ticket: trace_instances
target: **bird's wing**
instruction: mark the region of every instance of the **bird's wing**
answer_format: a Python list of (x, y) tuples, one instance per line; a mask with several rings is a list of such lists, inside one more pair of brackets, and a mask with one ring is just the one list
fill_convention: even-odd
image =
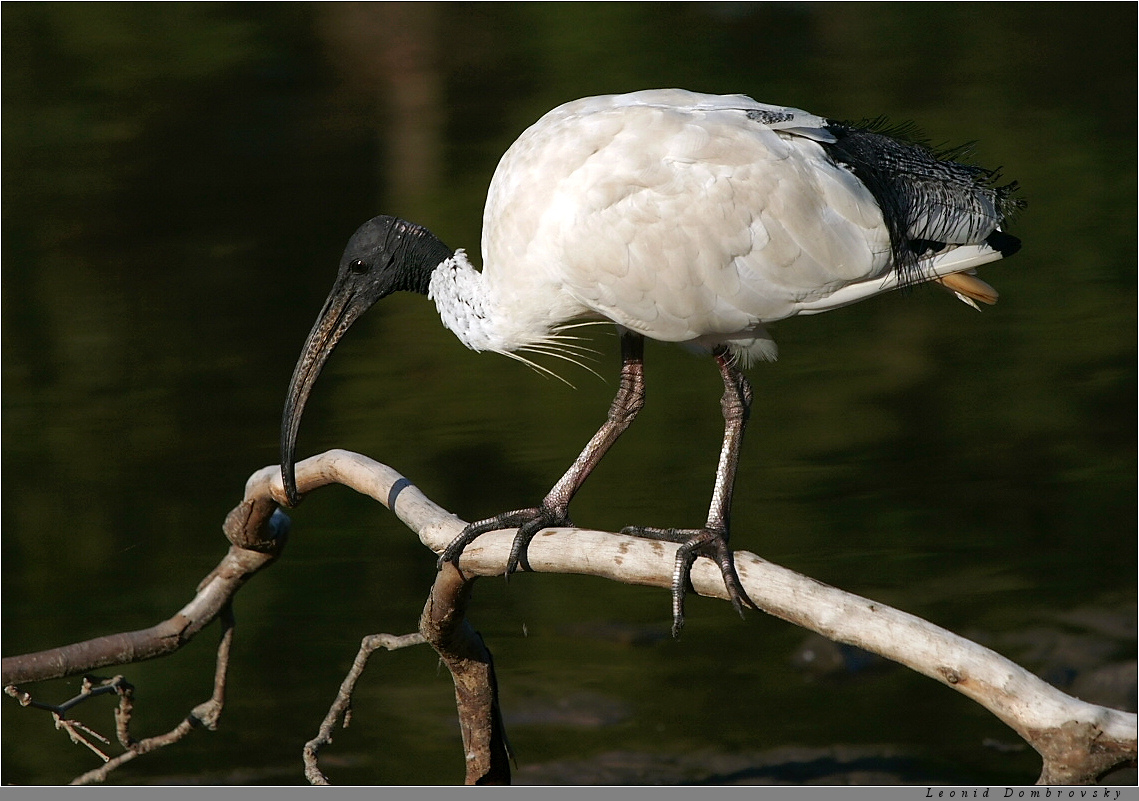
[[(763, 104), (741, 95), (716, 96), (669, 89), (579, 100), (553, 110), (528, 129), (505, 154), (492, 181), (484, 217), (484, 270), (502, 307), (512, 310), (499, 324), (502, 342), (528, 343), (576, 315), (603, 317), (650, 337), (670, 341), (739, 341), (762, 336), (762, 324), (802, 313), (817, 313), (883, 292), (914, 276), (897, 276), (897, 239), (875, 196), (852, 167), (835, 161), (836, 129), (824, 118), (793, 108)], [(1000, 257), (992, 247), (971, 242), (923, 259), (924, 278), (965, 269)]]
[(659, 89), (606, 97), (588, 98), (561, 107), (567, 115), (587, 113), (596, 110), (637, 107), (646, 107), (693, 112), (744, 112), (748, 118), (769, 128), (806, 137), (817, 141), (831, 143), (836, 141), (835, 135), (827, 128), (828, 122), (826, 118), (796, 108), (762, 103), (742, 94), (724, 95), (703, 94), (679, 89)]
[[(742, 331), (795, 313), (796, 304), (825, 296), (850, 283), (882, 274), (888, 267), (889, 237), (871, 196), (850, 172), (834, 166), (815, 139), (824, 135), (823, 119), (794, 109), (764, 105), (739, 96), (723, 98), (662, 89), (609, 100), (592, 98), (560, 108), (527, 131), (505, 156), (492, 184), (484, 227), (485, 262), (504, 292), (514, 293), (525, 304), (523, 286), (537, 282), (559, 285), (585, 308), (653, 338), (677, 341)], [(803, 137), (798, 131), (814, 131), (817, 137)]]

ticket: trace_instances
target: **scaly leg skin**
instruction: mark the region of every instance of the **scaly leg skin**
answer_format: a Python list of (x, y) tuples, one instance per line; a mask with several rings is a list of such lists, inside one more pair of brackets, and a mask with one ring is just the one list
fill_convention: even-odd
[(572, 465), (537, 507), (509, 512), (481, 521), (469, 524), (439, 555), (438, 566), (450, 561), (457, 566), (463, 549), (479, 536), (489, 531), (518, 527), (505, 571), (507, 575), (516, 571), (520, 564), (529, 570), (525, 554), (528, 544), (539, 531), (552, 527), (572, 526), (568, 516), (568, 505), (595, 466), (618, 438), (629, 426), (644, 405), (643, 336), (622, 330), (620, 339), (622, 360), (619, 388), (611, 406), (606, 420)]
[(751, 385), (735, 364), (725, 348), (720, 347), (713, 352), (724, 382), (725, 390), (721, 403), (725, 424), (724, 438), (707, 522), (702, 529), (661, 529), (635, 526), (625, 528), (622, 533), (681, 544), (677, 551), (672, 583), (673, 609), (672, 637), (678, 638), (684, 623), (684, 599), (690, 583), (690, 569), (698, 556), (708, 556), (719, 565), (731, 602), (742, 618), (744, 607), (758, 608), (746, 594), (735, 568), (732, 553), (728, 546), (731, 502), (743, 433), (749, 416), (752, 393)]

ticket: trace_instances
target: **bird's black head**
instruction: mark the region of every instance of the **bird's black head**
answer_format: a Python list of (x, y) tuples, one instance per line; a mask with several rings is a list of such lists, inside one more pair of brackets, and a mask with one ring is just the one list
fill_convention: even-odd
[(426, 294), (431, 274), (440, 264), (453, 256), (453, 252), (425, 228), (391, 216), (378, 216), (363, 224), (351, 237), (342, 257), (333, 287), (305, 343), (291, 379), (282, 420), (281, 445), (281, 465), (283, 482), (290, 505), (295, 506), (299, 501), (295, 478), (295, 444), (301, 416), (312, 387), (327, 359), (350, 326), (377, 301), (397, 291), (410, 291)]

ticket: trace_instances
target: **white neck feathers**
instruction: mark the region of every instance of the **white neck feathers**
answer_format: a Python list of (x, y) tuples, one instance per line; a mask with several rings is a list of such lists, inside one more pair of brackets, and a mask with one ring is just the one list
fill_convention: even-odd
[(475, 351), (498, 350), (489, 318), (491, 307), (489, 292), (484, 276), (471, 265), (464, 250), (460, 249), (433, 271), (429, 281), (428, 298), (434, 301), (443, 324), (466, 346)]

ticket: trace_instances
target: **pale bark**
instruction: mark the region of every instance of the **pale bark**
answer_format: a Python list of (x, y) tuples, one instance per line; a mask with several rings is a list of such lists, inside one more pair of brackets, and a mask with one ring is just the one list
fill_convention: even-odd
[[(765, 612), (839, 642), (851, 644), (904, 665), (966, 695), (993, 713), (1037, 750), (1045, 761), (1039, 782), (1053, 784), (1087, 783), (1116, 766), (1136, 761), (1137, 715), (1087, 703), (1061, 692), (1003, 656), (915, 616), (835, 588), (773, 564), (747, 551), (734, 553), (738, 576), (751, 599)], [(176, 650), (226, 609), (235, 592), (251, 575), (278, 558), (287, 536), (289, 520), (276, 508), (285, 498), (277, 465), (255, 472), (246, 483), (245, 499), (228, 515), (224, 529), (233, 546), (217, 568), (202, 582), (194, 599), (170, 619), (153, 628), (2, 660), (5, 686), (87, 672), (99, 667), (148, 659)], [(468, 754), (482, 760), (467, 781), (502, 780), (505, 752), (490, 662), (464, 616), (469, 578), (502, 574), (515, 532), (488, 532), (466, 548), (459, 563), (462, 575), (447, 570), (433, 588), (420, 629), (453, 670)], [(534, 572), (584, 573), (630, 584), (670, 588), (677, 545), (606, 532), (577, 529), (549, 529), (539, 533), (528, 547), (528, 565)], [(464, 528), (464, 521), (437, 505), (394, 469), (349, 451), (332, 450), (297, 464), (298, 489), (303, 494), (330, 483), (344, 484), (386, 505), (433, 551), (439, 553)], [(702, 558), (693, 566), (691, 578), (696, 593), (728, 600), (719, 567)], [(464, 697), (467, 682), (482, 683), (489, 694)]]
[[(1116, 765), (1136, 760), (1137, 716), (1079, 700), (1055, 688), (1000, 654), (915, 616), (841, 590), (769, 562), (747, 551), (735, 552), (737, 572), (749, 596), (761, 610), (838, 642), (851, 644), (904, 665), (966, 695), (989, 710), (1026, 740), (1044, 759), (1041, 783), (1086, 783)], [(670, 588), (676, 544), (584, 529), (547, 529), (534, 538), (528, 549), (528, 563), (532, 571), (587, 574), (631, 584)], [(342, 483), (389, 507), (432, 551), (439, 552), (460, 532), (466, 523), (429, 500), (408, 480), (389, 467), (350, 451), (332, 450), (297, 465), (298, 486), (302, 494), (326, 483)], [(512, 531), (486, 533), (465, 549), (459, 565), (465, 575), (501, 575), (513, 537)], [(698, 559), (691, 572), (693, 587), (701, 595), (728, 600), (720, 569), (707, 559)], [(278, 469), (274, 465), (251, 476), (247, 492), (270, 493), (279, 500), (284, 498)]]

